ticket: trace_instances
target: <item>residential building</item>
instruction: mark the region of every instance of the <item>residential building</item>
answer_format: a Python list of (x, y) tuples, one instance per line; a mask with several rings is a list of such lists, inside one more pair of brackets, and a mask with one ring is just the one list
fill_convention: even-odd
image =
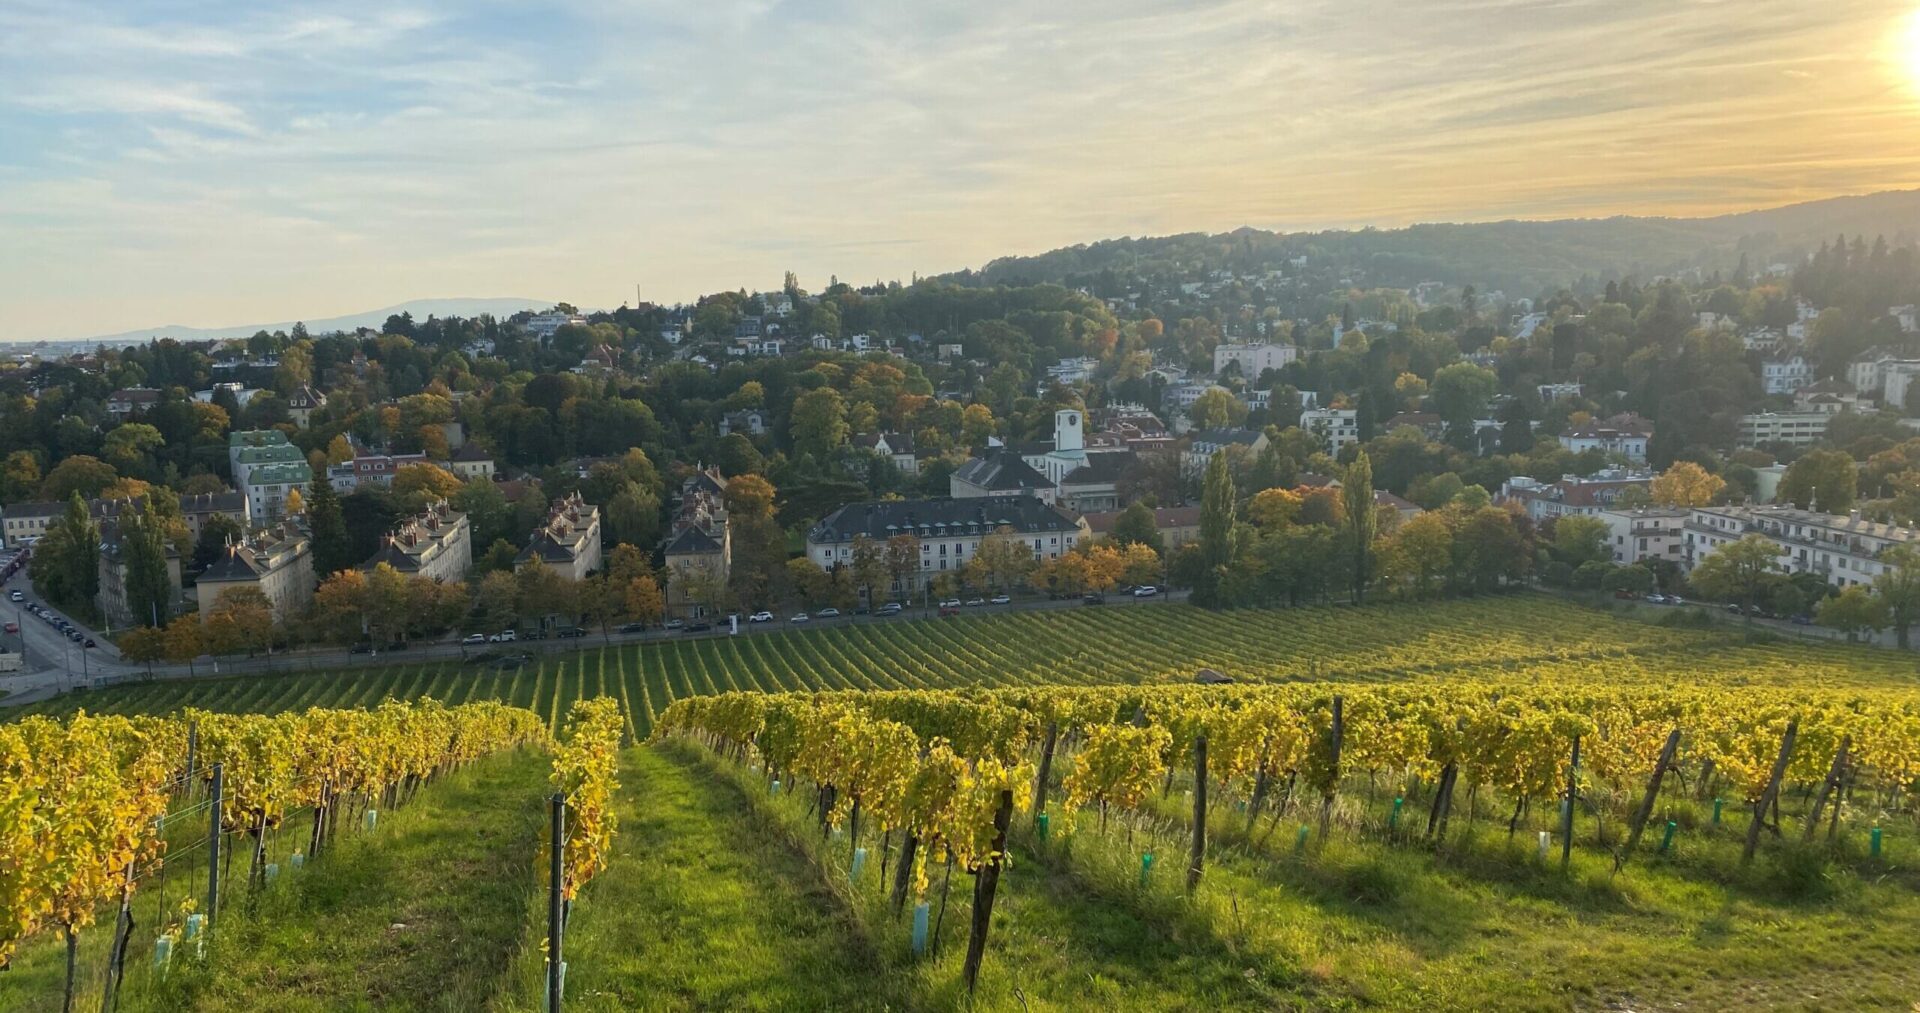
[(218, 393), (225, 392), (231, 395), (239, 407), (246, 408), (253, 398), (263, 391), (258, 388), (252, 388), (238, 382), (221, 382), (212, 384), (210, 388), (193, 392), (192, 400), (201, 403), (212, 403)]
[(532, 315), (522, 326), (524, 330), (544, 341), (550, 340), (561, 327), (571, 324), (584, 325), (588, 321), (582, 316), (552, 312)]
[(1596, 449), (1619, 454), (1636, 463), (1645, 462), (1647, 455), (1647, 446), (1653, 432), (1652, 423), (1631, 412), (1616, 415), (1604, 420), (1570, 428), (1560, 433), (1559, 440), (1563, 446), (1576, 453)]
[(160, 401), (161, 392), (156, 388), (136, 387), (117, 390), (109, 394), (106, 404), (107, 411), (118, 419), (122, 420), (142, 414)]
[(1755, 328), (1742, 333), (1743, 346), (1746, 351), (1755, 351), (1771, 353), (1776, 352), (1781, 348), (1786, 339), (1784, 332), (1773, 328)]
[(1920, 359), (1907, 358), (1885, 348), (1874, 348), (1853, 359), (1849, 364), (1846, 378), (1855, 390), (1864, 393), (1883, 393), (1889, 366), (1920, 367)]
[(1207, 380), (1184, 380), (1166, 387), (1163, 393), (1163, 402), (1183, 412), (1191, 408), (1201, 396), (1212, 390), (1218, 390), (1231, 394), (1225, 387)]
[(1584, 395), (1584, 383), (1550, 383), (1538, 385), (1536, 389), (1539, 399), (1543, 402), (1549, 403), (1560, 400), (1578, 398)]
[(1218, 429), (1195, 432), (1187, 448), (1182, 455), (1182, 467), (1190, 475), (1203, 473), (1215, 453), (1236, 446), (1244, 448), (1249, 457), (1256, 457), (1267, 448), (1268, 442), (1263, 431), (1244, 429)]
[(325, 407), (327, 401), (326, 396), (309, 385), (301, 385), (287, 395), (288, 413), (293, 422), (301, 429), (309, 428), (312, 414)]
[(900, 500), (850, 504), (835, 510), (806, 534), (806, 556), (824, 567), (851, 564), (854, 539), (864, 537), (880, 544), (900, 534), (918, 539), (921, 562), (919, 573), (892, 584), (894, 594), (912, 594), (924, 589), (940, 573), (961, 570), (977, 552), (981, 539), (1004, 527), (1032, 547), (1036, 560), (1052, 559), (1070, 550), (1089, 534), (1082, 520), (1030, 496), (1000, 496), (992, 498)]
[(1030, 465), (1013, 449), (988, 450), (983, 456), (971, 459), (949, 476), (950, 497), (957, 499), (1018, 496), (1037, 498), (1051, 503), (1057, 492), (1057, 485)]
[(1445, 420), (1437, 413), (1424, 411), (1398, 413), (1392, 417), (1382, 426), (1380, 431), (1390, 433), (1402, 427), (1410, 427), (1419, 432), (1426, 440), (1439, 442), (1445, 439), (1447, 426)]
[(257, 521), (269, 522), (281, 519), (286, 511), (287, 502), (291, 493), (298, 491), (303, 501), (309, 496), (312, 476), (310, 466), (303, 461), (262, 465), (250, 469), (245, 487), (249, 517)]
[(1395, 523), (1403, 523), (1424, 512), (1423, 508), (1412, 502), (1383, 489), (1376, 489), (1373, 494), (1376, 510), (1389, 509), (1393, 511)]
[(1796, 411), (1835, 414), (1845, 411), (1872, 412), (1872, 407), (1861, 399), (1848, 385), (1841, 381), (1829, 379), (1806, 385), (1793, 394)]
[(895, 468), (904, 474), (918, 474), (918, 460), (911, 435), (905, 433), (877, 432), (853, 435), (850, 442), (853, 446), (873, 452), (889, 459)]
[(310, 542), (305, 535), (292, 527), (282, 525), (258, 530), (243, 540), (229, 545), (225, 554), (217, 558), (197, 579), (198, 607), (202, 622), (218, 604), (221, 593), (231, 588), (257, 587), (271, 605), (275, 621), (285, 621), (299, 615), (311, 603), (316, 585)]
[[(1198, 542), (1201, 508), (1197, 506), (1185, 506), (1153, 509), (1155, 527), (1160, 536), (1164, 550), (1171, 551), (1191, 542)], [(1123, 510), (1087, 512), (1082, 516), (1091, 537), (1110, 537)]]
[(1685, 524), (1690, 512), (1686, 509), (1649, 507), (1640, 509), (1611, 509), (1599, 511), (1593, 515), (1608, 526), (1608, 544), (1612, 560), (1618, 565), (1628, 565), (1662, 559), (1679, 564), (1684, 562)]
[[(10, 504), (0, 511), (0, 530), (6, 548), (15, 549), (31, 544), (44, 535), (48, 526), (65, 514), (69, 504), (65, 501), (38, 501)], [(215, 514), (227, 515), (245, 528), (249, 520), (248, 505), (241, 493), (225, 492), (179, 497), (182, 513), (191, 536), (197, 539), (206, 519)], [(91, 516), (103, 525), (133, 501), (125, 499), (92, 499), (87, 502)]]
[[(305, 455), (292, 445), (286, 434), (278, 429), (235, 431), (229, 434), (229, 457), (230, 469), (236, 488), (244, 488), (246, 470), (254, 464), (281, 463), (306, 460)], [(249, 454), (248, 451), (270, 451), (263, 454)]]
[(491, 480), (495, 473), (495, 464), (492, 454), (474, 442), (466, 442), (451, 455), (448, 465), (453, 474), (464, 480), (482, 479)]
[(1337, 455), (1342, 448), (1359, 442), (1358, 410), (1329, 408), (1304, 410), (1298, 423), (1302, 429), (1314, 434), (1327, 443), (1329, 453)]
[(1218, 374), (1225, 370), (1229, 364), (1238, 364), (1241, 376), (1250, 382), (1257, 380), (1265, 370), (1281, 368), (1297, 359), (1298, 349), (1292, 344), (1258, 342), (1260, 343), (1225, 343), (1214, 348), (1214, 372)]
[(1814, 365), (1802, 355), (1793, 354), (1781, 358), (1764, 361), (1761, 365), (1761, 375), (1764, 392), (1768, 394), (1789, 394), (1813, 382), (1814, 376)]
[(1063, 476), (1057, 485), (1053, 502), (1059, 507), (1079, 513), (1116, 510), (1122, 506), (1119, 485), (1124, 474), (1136, 461), (1130, 452), (1088, 454), (1085, 462)]
[[(102, 520), (96, 603), (109, 629), (131, 626), (137, 621), (151, 622), (166, 619), (152, 613), (138, 618), (134, 617), (128, 604), (127, 589), (128, 568), (123, 555), (122, 541), (123, 527), (117, 515)], [(168, 592), (165, 607), (169, 616), (177, 611), (181, 599), (182, 577), (182, 561), (180, 553), (169, 543), (164, 549)]]
[(376, 553), (360, 567), (371, 571), (383, 562), (402, 574), (446, 582), (464, 581), (472, 562), (471, 527), (467, 515), (451, 508), (447, 501), (441, 500), (429, 506), (419, 514), (406, 519), (391, 532), (384, 536)]
[(762, 409), (743, 409), (724, 413), (717, 431), (722, 437), (737, 432), (753, 437), (761, 436), (770, 431), (770, 414)]
[(597, 507), (586, 503), (577, 491), (567, 497), (555, 500), (550, 508), (548, 518), (533, 534), (527, 546), (517, 558), (516, 563), (540, 562), (567, 579), (580, 580), (601, 567), (602, 555), (600, 514)]
[(1897, 324), (1902, 331), (1908, 333), (1913, 333), (1920, 330), (1920, 309), (1913, 304), (1889, 307), (1888, 314)]
[(1046, 378), (1039, 385), (1043, 392), (1047, 385), (1055, 382), (1069, 386), (1090, 381), (1099, 361), (1091, 357), (1062, 358), (1058, 363), (1045, 368)]
[(674, 519), (662, 549), (668, 575), (665, 606), (672, 616), (693, 617), (704, 615), (709, 603), (703, 599), (705, 591), (725, 588), (730, 574), (731, 552), (730, 530), (723, 500), (728, 480), (716, 469), (709, 466), (684, 480), (676, 502)]
[(1728, 506), (1692, 508), (1685, 526), (1686, 554), (1689, 565), (1696, 565), (1721, 548), (1750, 534), (1764, 535), (1778, 548), (1777, 565), (1790, 573), (1815, 573), (1837, 587), (1868, 584), (1885, 569), (1880, 559), (1893, 546), (1920, 543), (1920, 530), (1861, 519), (1858, 510), (1846, 515), (1820, 513), (1783, 506)]
[(1629, 487), (1649, 491), (1655, 474), (1651, 471), (1631, 471), (1624, 469), (1605, 469), (1590, 477), (1566, 476), (1553, 483), (1544, 483), (1526, 476), (1515, 476), (1504, 483), (1495, 501), (1519, 503), (1535, 521), (1571, 515), (1591, 515), (1612, 507), (1617, 497)]
[(215, 516), (224, 516), (237, 523), (243, 531), (249, 529), (251, 518), (250, 505), (245, 493), (236, 490), (194, 495), (181, 495), (180, 500), (181, 511), (192, 538), (197, 539), (208, 520)]
[(1883, 378), (1881, 392), (1882, 403), (1897, 411), (1904, 411), (1908, 403), (1908, 392), (1914, 377), (1920, 374), (1920, 360), (1887, 362), (1883, 368)]
[(389, 454), (358, 450), (352, 463), (353, 475), (351, 488), (389, 487), (400, 468), (414, 464), (432, 463), (425, 453), (401, 454)]
[(1824, 437), (1832, 416), (1823, 410), (1801, 412), (1748, 414), (1741, 417), (1738, 441), (1742, 447), (1755, 447), (1774, 444), (1805, 447)]

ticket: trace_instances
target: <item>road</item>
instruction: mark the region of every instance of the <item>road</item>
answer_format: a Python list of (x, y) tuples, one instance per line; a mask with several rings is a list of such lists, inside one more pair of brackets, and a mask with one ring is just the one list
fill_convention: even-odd
[[(193, 665), (155, 665), (149, 668), (123, 661), (101, 634), (93, 634), (100, 647), (84, 653), (41, 619), (26, 613), (22, 627), (28, 638), (30, 671), (0, 677), (0, 688), (7, 691), (0, 704), (26, 704), (75, 689), (151, 679), (208, 678), (238, 674), (363, 667), (376, 664), (463, 658), (474, 652), (490, 650), (523, 653), (547, 653), (589, 648), (604, 643), (627, 644), (730, 636), (724, 620), (710, 632), (693, 634), (657, 629), (635, 634), (613, 633), (604, 640), (597, 630), (580, 639), (546, 639), (468, 648), (457, 634), (434, 642), (417, 642), (400, 651), (386, 651), (374, 656), (353, 653), (339, 647), (307, 648), (248, 658), (202, 658)], [(1170, 591), (1145, 599), (1112, 592), (1103, 606), (1087, 606), (1079, 600), (1017, 599), (1010, 604), (961, 608), (960, 619), (1010, 612), (1028, 612), (1090, 607), (1119, 609), (1185, 602), (1187, 591)], [(838, 625), (880, 623), (935, 617), (938, 609), (915, 606), (897, 617), (847, 616), (798, 624), (782, 619), (760, 625), (741, 621), (739, 635), (755, 635)], [(31, 601), (38, 601), (23, 574), (15, 580)]]
[[(62, 691), (89, 684), (96, 678), (119, 676), (132, 669), (119, 659), (117, 648), (100, 633), (83, 629), (83, 636), (92, 636), (98, 646), (87, 650), (75, 643), (45, 620), (27, 611), (25, 606), (30, 603), (46, 604), (37, 597), (26, 574), (23, 570), (4, 584), (4, 591), (22, 591), (26, 601), (0, 600), (0, 614), (19, 625), (19, 634), (0, 634), (7, 650), (22, 650), (24, 655), (22, 672), (6, 676), (0, 685), (13, 693), (53, 686)], [(53, 611), (72, 622), (72, 617)]]

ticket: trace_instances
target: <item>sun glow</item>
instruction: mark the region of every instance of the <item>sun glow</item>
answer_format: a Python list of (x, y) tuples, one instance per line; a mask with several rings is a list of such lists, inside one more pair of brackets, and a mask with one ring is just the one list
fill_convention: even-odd
[(1920, 8), (1906, 16), (1897, 35), (1895, 58), (1905, 73), (1909, 87), (1920, 97)]

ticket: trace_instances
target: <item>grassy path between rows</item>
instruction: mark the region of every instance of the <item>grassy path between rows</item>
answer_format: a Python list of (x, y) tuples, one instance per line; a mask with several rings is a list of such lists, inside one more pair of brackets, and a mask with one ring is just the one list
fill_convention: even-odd
[(121, 1009), (218, 1011), (391, 1010), (469, 1011), (482, 1006), (498, 984), (501, 968), (524, 937), (528, 897), (536, 885), (530, 873), (539, 846), (548, 766), (546, 754), (529, 751), (485, 760), (430, 787), (399, 811), (381, 814), (379, 830), (369, 835), (342, 834), (334, 850), (298, 873), (283, 876), (252, 915), (223, 915), (221, 942), (207, 969), (176, 974), (162, 986), (127, 995)]
[[(623, 754), (617, 802), (620, 825), (609, 867), (585, 889), (570, 914), (566, 944), (568, 1010), (898, 1009), (905, 1005), (883, 975), (871, 948), (811, 864), (762, 825), (735, 785), (711, 776), (681, 752), (638, 747)], [(518, 960), (514, 979), (494, 1004), (498, 1010), (527, 1011), (540, 1009), (544, 960), (537, 932)]]

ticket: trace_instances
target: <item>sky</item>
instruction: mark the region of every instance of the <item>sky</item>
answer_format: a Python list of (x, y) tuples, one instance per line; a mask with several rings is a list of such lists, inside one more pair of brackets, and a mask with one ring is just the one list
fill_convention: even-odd
[(1259, 227), (1289, 230), (1510, 218), (1719, 213), (1920, 184), (1920, 17), (1915, 0), (1475, 0), (1150, 3), (1139, 0), (928, 0), (860, 4), (813, 0), (385, 0), (339, 3), (274, 0), (0, 0), (0, 340), (79, 337), (166, 324), (218, 326), (346, 314), (417, 298), (517, 296), (608, 308), (637, 298), (671, 302), (722, 289), (775, 289), (792, 269), (806, 288), (937, 273), (1106, 237)]

